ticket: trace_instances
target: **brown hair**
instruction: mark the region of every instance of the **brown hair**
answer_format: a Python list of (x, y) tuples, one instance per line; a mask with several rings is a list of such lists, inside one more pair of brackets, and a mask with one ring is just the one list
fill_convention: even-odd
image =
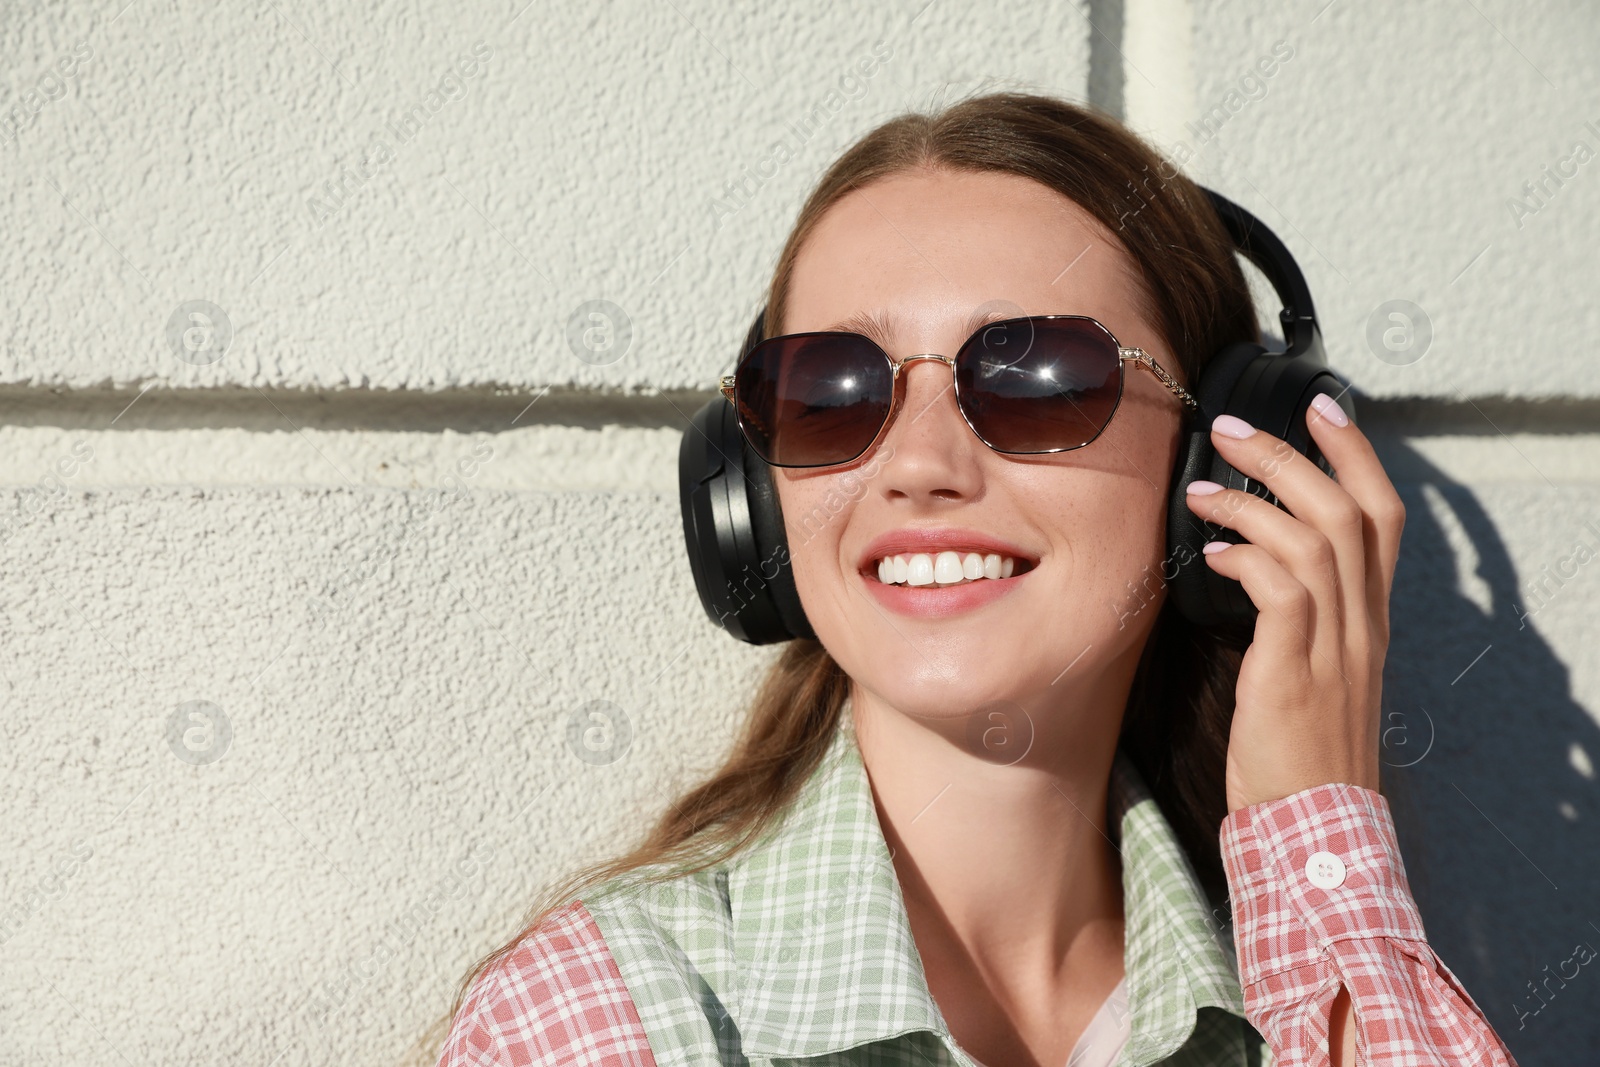
[[(1118, 237), (1138, 271), (1144, 317), (1158, 327), (1189, 383), (1196, 382), (1209, 357), (1232, 341), (1258, 339), (1254, 307), (1231, 241), (1202, 191), (1120, 123), (1082, 107), (1046, 96), (1004, 92), (960, 100), (932, 114), (902, 114), (864, 135), (830, 167), (806, 201), (778, 260), (768, 293), (768, 331), (781, 322), (796, 254), (822, 215), (845, 194), (888, 175), (918, 169), (1006, 172), (1035, 180), (1071, 199)], [(849, 680), (816, 640), (796, 640), (777, 657), (753, 701), (740, 736), (723, 765), (669, 808), (639, 845), (623, 855), (576, 871), (537, 902), (522, 929), (471, 968), (457, 992), (450, 1014), (430, 1034), (446, 1028), (479, 976), (505, 958), (554, 910), (594, 887), (625, 874), (659, 880), (720, 863), (757, 839), (791, 801), (826, 752), (846, 700)], [(1225, 762), (1236, 680), (1249, 631), (1201, 630), (1179, 616), (1166, 599), (1142, 654), (1125, 712), (1121, 742), (1174, 828), (1214, 904), (1227, 893), (1217, 838), (1226, 813)]]

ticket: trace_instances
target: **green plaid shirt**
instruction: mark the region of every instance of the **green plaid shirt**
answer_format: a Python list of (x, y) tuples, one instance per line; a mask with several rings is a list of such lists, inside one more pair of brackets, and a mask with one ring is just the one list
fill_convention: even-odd
[[(928, 988), (847, 710), (843, 723), (824, 760), (777, 825), (752, 847), (708, 870), (649, 885), (627, 876), (582, 898), (620, 972), (658, 1065), (806, 1063), (812, 1067), (973, 1067), (975, 1061), (958, 1046)], [(1118, 1067), (1167, 1064), (1189, 1067), (1271, 1067), (1271, 1051), (1246, 1021), (1230, 931), (1212, 919), (1210, 906), (1177, 839), (1134, 766), (1119, 749), (1110, 780), (1108, 824), (1121, 854), (1125, 907), (1125, 964), (1131, 1033)]]

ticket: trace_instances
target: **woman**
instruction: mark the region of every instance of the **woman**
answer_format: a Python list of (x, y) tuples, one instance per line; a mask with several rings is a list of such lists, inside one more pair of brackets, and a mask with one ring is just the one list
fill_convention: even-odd
[[(727, 764), (677, 802), (639, 850), (576, 876), (464, 982), (440, 1064), (758, 1063), (999, 1065), (1513, 1063), (1508, 1052), (1423, 935), (1379, 787), (1377, 734), (1390, 585), (1405, 513), (1367, 440), (1326, 394), (1308, 412), (1309, 429), (1338, 481), (1270, 435), (1224, 415), (1211, 430), (1222, 458), (1266, 484), (1288, 509), (1201, 481), (1188, 493), (1189, 510), (1244, 537), (1207, 546), (1206, 566), (1241, 582), (1260, 614), (1244, 631), (1189, 626), (1145, 579), (1162, 568), (1167, 494), (1190, 384), (1225, 344), (1257, 338), (1254, 310), (1230, 241), (1202, 193), (1120, 125), (1056, 99), (997, 93), (889, 122), (857, 142), (822, 178), (787, 241), (768, 291), (768, 334), (848, 331), (872, 338), (891, 358), (954, 353), (987, 322), (1053, 314), (1092, 317), (1122, 351), (1140, 349), (1109, 422), (1080, 447), (1029, 456), (999, 451), (975, 431), (941, 359), (909, 360), (899, 368), (900, 405), (885, 423), (830, 428), (867, 446), (793, 452), (802, 465), (773, 466), (796, 588), (817, 640), (794, 641), (774, 664)], [(793, 411), (775, 413), (769, 432), (792, 429)]]

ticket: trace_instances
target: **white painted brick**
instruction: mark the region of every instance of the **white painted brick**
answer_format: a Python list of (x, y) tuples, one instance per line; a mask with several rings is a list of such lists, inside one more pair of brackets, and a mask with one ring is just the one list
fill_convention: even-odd
[[(114, 21), (73, 8), (31, 21), (6, 48), (22, 85), (82, 39), (91, 51), (63, 95), (4, 147), (10, 218), (3, 281), (11, 312), (0, 348), (0, 382), (79, 387), (103, 383), (430, 390), (489, 384), (531, 389), (552, 384), (623, 390), (710, 388), (734, 360), (800, 202), (838, 152), (879, 121), (977, 87), (992, 75), (1081, 100), (1088, 69), (1084, 2), (1000, 10), (971, 0), (946, 0), (923, 13), (871, 5), (839, 18), (799, 2), (746, 11), (715, 3), (533, 4), (437, 5), (404, 0), (382, 11), (288, 3), (241, 9), (136, 2)], [(221, 307), (236, 335), (217, 361), (192, 366), (166, 340), (168, 318), (194, 298)], [(632, 338), (585, 363), (568, 344), (568, 323), (586, 301), (611, 300), (628, 316)], [(403, 143), (388, 126), (421, 104), (479, 42), (490, 55)], [(349, 166), (348, 194), (333, 215), (307, 206)], [(719, 219), (728, 184), (758, 171), (747, 200)], [(765, 163), (785, 136), (793, 156), (785, 166)]]

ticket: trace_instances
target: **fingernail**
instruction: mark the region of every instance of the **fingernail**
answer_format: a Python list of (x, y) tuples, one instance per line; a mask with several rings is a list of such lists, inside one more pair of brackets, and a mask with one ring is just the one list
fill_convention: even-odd
[(1255, 428), (1245, 421), (1230, 415), (1225, 414), (1215, 417), (1212, 426), (1213, 430), (1227, 437), (1238, 439), (1244, 439), (1256, 433)]
[(1186, 492), (1199, 495), (1207, 495), (1221, 491), (1224, 487), (1217, 483), (1207, 480), (1196, 480), (1189, 483)]
[(1231, 546), (1231, 542), (1219, 541), (1212, 541), (1203, 546), (1203, 553), (1208, 554), (1215, 554), (1225, 550)]
[(1334, 399), (1325, 393), (1319, 393), (1311, 400), (1311, 407), (1336, 427), (1346, 427), (1349, 421), (1348, 417)]

